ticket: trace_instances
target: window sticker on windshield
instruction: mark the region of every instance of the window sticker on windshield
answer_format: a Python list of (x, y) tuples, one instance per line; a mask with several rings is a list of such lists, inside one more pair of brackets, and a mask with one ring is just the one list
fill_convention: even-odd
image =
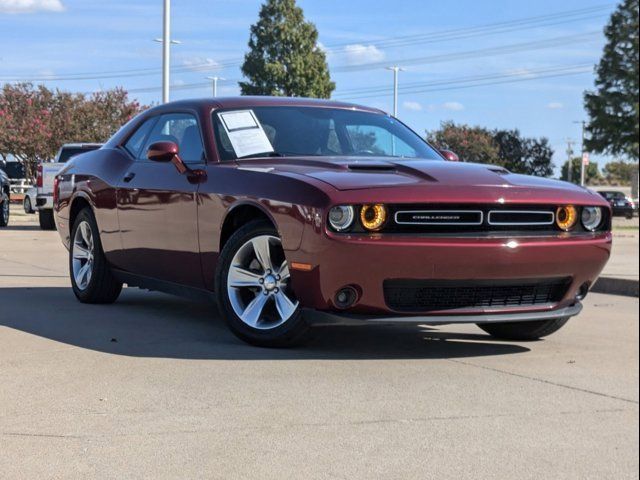
[(260, 123), (252, 110), (242, 110), (217, 113), (231, 143), (235, 153), (238, 158), (244, 157), (261, 153), (269, 153), (274, 151), (274, 150)]

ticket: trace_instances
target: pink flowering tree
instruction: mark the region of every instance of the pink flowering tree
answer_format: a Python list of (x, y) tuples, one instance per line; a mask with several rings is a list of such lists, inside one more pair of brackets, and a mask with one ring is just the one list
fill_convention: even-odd
[(5, 84), (0, 91), (0, 153), (4, 158), (11, 153), (23, 163), (29, 179), (34, 179), (38, 162), (53, 158), (56, 152), (63, 143), (76, 142), (104, 142), (121, 126), (144, 108), (136, 101), (129, 100), (126, 91), (120, 88), (95, 93), (88, 96), (56, 90), (51, 90), (45, 87), (25, 83), (21, 84)]

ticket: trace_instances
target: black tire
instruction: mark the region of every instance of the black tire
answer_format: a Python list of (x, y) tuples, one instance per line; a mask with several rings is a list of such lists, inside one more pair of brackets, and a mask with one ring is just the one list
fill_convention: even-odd
[(545, 337), (557, 331), (565, 325), (570, 317), (566, 317), (548, 320), (521, 322), (497, 323), (476, 324), (484, 331), (497, 338), (508, 340), (528, 341), (535, 340)]
[(29, 196), (25, 196), (23, 202), (23, 207), (26, 214), (29, 214), (33, 213), (33, 209), (30, 198)]
[(5, 227), (9, 224), (10, 210), (10, 198), (6, 193), (2, 192), (0, 195), (0, 227)]
[(627, 220), (633, 219), (634, 214), (632, 213), (627, 213), (626, 212), (625, 217)]
[(56, 228), (54, 219), (53, 210), (51, 209), (40, 209), (38, 212), (39, 223), (41, 230), (55, 230)]
[[(74, 222), (70, 237), (71, 245), (69, 251), (69, 269), (71, 282), (74, 294), (80, 302), (94, 304), (105, 304), (112, 303), (116, 301), (122, 289), (123, 284), (117, 280), (113, 275), (104, 254), (96, 222), (92, 212), (89, 208), (84, 208), (77, 216)], [(93, 266), (91, 278), (85, 289), (81, 289), (77, 286), (73, 271), (73, 242), (78, 228), (81, 223), (86, 221), (89, 224), (94, 241)]]
[(230, 301), (227, 288), (228, 273), (233, 259), (238, 250), (250, 240), (255, 237), (263, 235), (279, 236), (276, 230), (269, 222), (258, 220), (249, 223), (238, 229), (230, 238), (225, 245), (220, 255), (217, 266), (215, 282), (216, 288), (216, 295), (219, 311), (227, 323), (231, 331), (240, 339), (255, 346), (264, 347), (289, 347), (298, 345), (308, 339), (311, 331), (311, 327), (304, 317), (299, 307), (295, 313), (281, 325), (265, 330), (254, 328), (242, 321), (235, 312)]

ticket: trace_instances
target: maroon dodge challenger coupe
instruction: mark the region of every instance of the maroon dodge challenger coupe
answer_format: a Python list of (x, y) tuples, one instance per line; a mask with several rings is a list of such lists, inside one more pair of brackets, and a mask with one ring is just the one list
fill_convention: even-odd
[(124, 284), (171, 293), (215, 298), (231, 330), (245, 341), (262, 346), (284, 346), (300, 341), (315, 323), (411, 322), (424, 324), (475, 323), (493, 336), (510, 339), (536, 339), (552, 333), (581, 311), (581, 302), (609, 258), (611, 213), (608, 203), (598, 194), (563, 182), (514, 174), (501, 167), (450, 161), (397, 119), (378, 110), (356, 105), (307, 99), (244, 97), (173, 102), (153, 108), (135, 117), (98, 150), (75, 157), (58, 174), (53, 192), (57, 230), (69, 252), (70, 277), (75, 295), (83, 303), (115, 302)]

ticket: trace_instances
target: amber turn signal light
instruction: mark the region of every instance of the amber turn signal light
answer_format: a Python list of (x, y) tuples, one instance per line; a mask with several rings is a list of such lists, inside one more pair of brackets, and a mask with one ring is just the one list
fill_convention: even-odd
[(374, 205), (364, 205), (361, 209), (360, 216), (361, 222), (364, 228), (370, 231), (379, 231), (384, 225), (387, 218), (387, 210), (385, 206), (381, 204), (376, 204)]
[(576, 208), (572, 205), (559, 207), (556, 211), (556, 223), (561, 230), (568, 231), (576, 224), (578, 216)]

